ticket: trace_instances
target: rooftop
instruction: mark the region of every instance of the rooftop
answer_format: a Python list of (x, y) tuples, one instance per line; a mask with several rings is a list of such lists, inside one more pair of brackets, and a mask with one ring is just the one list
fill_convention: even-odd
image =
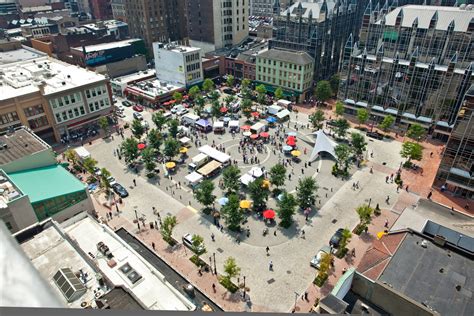
[(12, 133), (8, 133), (0, 134), (0, 166), (1, 166), (14, 161), (33, 154), (39, 152), (50, 149), (51, 147), (36, 135), (25, 128), (19, 128)]
[(101, 23), (95, 23), (85, 24), (82, 26), (92, 30), (99, 30), (105, 28), (109, 29), (118, 27), (127, 26), (127, 23), (117, 20), (104, 20), (106, 21), (101, 21)]
[[(298, 10), (298, 6), (301, 5), (302, 11), (302, 18), (308, 18), (311, 12), (313, 19), (317, 19), (319, 17), (323, 3), (324, 1), (320, 0), (317, 2), (297, 2), (292, 5), (285, 10), (281, 12), (280, 16), (286, 16), (289, 10), (291, 16), (297, 16)], [(332, 11), (336, 3), (332, 0), (328, 0), (327, 3), (328, 12)]]
[[(35, 236), (31, 239), (21, 244), (21, 247), (36, 269), (46, 282), (48, 282), (53, 290), (62, 301), (70, 307), (75, 308), (81, 308), (81, 302), (91, 302), (95, 299), (94, 290), (98, 289), (99, 285), (93, 269), (73, 247), (61, 234), (56, 226), (53, 225)], [(69, 303), (53, 280), (53, 276), (62, 268), (70, 268), (75, 274), (81, 270), (87, 274), (85, 286), (87, 290), (80, 298)]]
[(114, 288), (110, 291), (101, 297), (106, 300), (111, 309), (115, 309), (125, 311), (135, 311), (144, 309), (140, 304), (127, 290), (120, 286)]
[(309, 54), (305, 52), (299, 51), (292, 51), (277, 49), (269, 49), (258, 54), (258, 57), (267, 58), (271, 59), (285, 62), (289, 62), (300, 65), (305, 65), (313, 62), (313, 60)]
[(379, 278), (380, 282), (385, 282), (391, 287), (398, 291), (443, 315), (474, 315), (474, 301), (472, 297), (474, 289), (474, 269), (472, 269), (472, 259), (462, 254), (437, 245), (429, 241), (421, 235), (408, 232)]
[(14, 185), (14, 184), (8, 176), (4, 171), (0, 169), (0, 209), (8, 207), (8, 203), (24, 195), (19, 188)]
[(19, 49), (11, 51), (6, 51), (4, 52), (0, 51), (0, 67), (4, 65), (6, 65), (18, 62), (23, 62), (44, 56), (45, 56), (45, 54), (32, 48), (31, 48), (24, 46), (20, 49)]
[[(80, 87), (90, 83), (100, 82), (105, 80), (104, 76), (85, 69), (78, 66), (71, 65), (49, 57), (40, 57), (24, 62), (17, 62), (5, 65), (0, 65), (0, 71), (3, 77), (0, 81), (0, 101), (23, 95), (40, 91), (39, 85), (44, 81), (44, 95), (52, 94)], [(16, 54), (16, 50), (8, 53)]]
[(145, 97), (153, 99), (161, 95), (173, 92), (175, 90), (183, 88), (183, 86), (161, 81), (157, 79), (150, 79), (148, 80), (140, 81), (127, 87), (127, 90), (137, 92)]
[(133, 295), (138, 298), (147, 309), (154, 310), (178, 310), (183, 311), (194, 310), (195, 306), (185, 297), (181, 294), (169, 284), (162, 281), (163, 277), (159, 271), (154, 268), (109, 228), (96, 222), (91, 217), (87, 217), (65, 228), (66, 233), (77, 242), (79, 247), (86, 253), (97, 253), (97, 243), (102, 242), (108, 246), (117, 265), (110, 267), (105, 256), (95, 256), (97, 264), (104, 275), (116, 286), (123, 286), (130, 290)]
[(163, 50), (174, 51), (172, 52), (182, 53), (195, 52), (200, 51), (200, 48), (196, 47), (187, 46), (179, 45), (178, 44), (173, 42), (171, 43), (164, 43), (156, 42), (155, 41), (154, 46)]
[(156, 70), (152, 69), (147, 69), (146, 71), (142, 71), (127, 75), (111, 79), (111, 82), (115, 82), (119, 84), (131, 82), (138, 81), (145, 78), (156, 75)]
[[(126, 40), (118, 41), (93, 45), (89, 45), (84, 47), (86, 51), (86, 53), (98, 51), (103, 50), (107, 50), (117, 48), (130, 46), (133, 42), (142, 41), (141, 39), (128, 39)], [(79, 51), (83, 51), (83, 47), (74, 47), (73, 50)]]
[[(440, 30), (447, 30), (450, 24), (454, 22), (454, 31), (459, 32), (467, 32), (470, 24), (474, 18), (474, 11), (463, 9), (460, 7), (438, 6), (414, 5), (408, 5), (396, 8), (390, 12), (385, 17), (386, 21), (386, 25), (393, 26), (396, 24), (397, 16), (401, 13), (403, 14), (402, 27), (412, 27), (413, 23), (417, 20), (419, 29), (430, 29), (430, 24), (433, 18), (437, 18), (435, 29)], [(375, 23), (380, 24), (380, 20)]]
[(59, 165), (54, 165), (40, 168), (21, 171), (8, 174), (8, 175), (13, 182), (23, 193), (28, 195), (31, 203), (34, 203), (60, 196), (86, 190), (85, 189), (85, 185), (63, 167)]

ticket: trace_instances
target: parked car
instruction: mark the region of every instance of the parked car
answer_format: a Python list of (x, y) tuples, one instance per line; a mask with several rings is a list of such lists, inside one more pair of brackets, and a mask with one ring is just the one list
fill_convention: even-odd
[(344, 230), (343, 228), (339, 228), (334, 234), (331, 238), (329, 242), (329, 245), (334, 248), (338, 248), (342, 237), (343, 230)]
[(185, 109), (185, 107), (183, 105), (179, 104), (171, 108), (171, 113), (176, 114), (174, 113), (178, 113), (176, 112), (181, 109)]
[(112, 100), (114, 104), (115, 102), (116, 104), (117, 100), (115, 96), (112, 96)]
[(117, 112), (117, 116), (121, 118), (125, 118), (126, 117), (124, 113), (122, 112)]
[(139, 120), (143, 120), (143, 116), (140, 114), (142, 113), (136, 112), (133, 113), (133, 118)]
[(384, 137), (384, 135), (376, 131), (374, 132), (368, 132), (366, 133), (367, 137), (373, 138), (375, 139), (382, 140)]
[(143, 120), (141, 123), (142, 125), (145, 129), (146, 131), (149, 127), (149, 123), (147, 121)]
[(118, 183), (114, 183), (116, 184), (112, 185), (112, 188), (116, 194), (117, 194), (122, 198), (124, 198), (128, 196), (129, 194), (127, 190), (121, 185)]
[[(182, 238), (183, 244), (189, 248), (194, 251), (195, 249), (194, 250), (193, 240), (192, 242), (193, 235), (189, 234), (185, 234)], [(202, 253), (200, 252), (204, 251), (204, 247), (202, 244), (197, 248), (199, 249), (196, 249), (198, 253)]]
[(321, 268), (320, 267), (320, 264), (322, 259), (325, 254), (329, 254), (331, 251), (330, 247), (326, 246), (323, 246), (318, 252), (312, 259), (310, 262), (310, 266), (314, 267), (317, 269)]
[(122, 104), (123, 106), (127, 107), (131, 107), (132, 105), (132, 103), (131, 102), (126, 100), (127, 101), (123, 101)]
[(143, 106), (137, 104), (133, 106), (133, 110), (138, 112), (142, 112), (144, 110)]
[(223, 89), (223, 92), (230, 95), (234, 95), (236, 94), (234, 90), (230, 88), (227, 88)]
[(110, 176), (108, 177), (107, 178), (107, 179), (109, 183), (109, 184), (111, 187), (117, 183), (115, 178), (111, 176)]
[(181, 116), (189, 112), (190, 111), (186, 108), (180, 108), (182, 109), (178, 109), (176, 112), (177, 115), (180, 116)]
[(122, 105), (117, 105), (116, 107), (116, 111), (121, 112), (123, 112), (124, 108), (124, 106)]
[(102, 174), (101, 169), (97, 167), (94, 167), (94, 174), (97, 176), (101, 176)]

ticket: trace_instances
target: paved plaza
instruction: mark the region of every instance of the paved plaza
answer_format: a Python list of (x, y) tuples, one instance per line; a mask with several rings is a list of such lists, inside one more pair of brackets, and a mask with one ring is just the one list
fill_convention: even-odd
[[(386, 174), (400, 165), (399, 143), (374, 140), (369, 142), (368, 151), (368, 164), (358, 169), (353, 167), (351, 180), (344, 181), (331, 175), (331, 169), (334, 162), (331, 158), (318, 159), (310, 167), (304, 168), (304, 164), (308, 159), (312, 148), (310, 131), (303, 127), (307, 124), (307, 115), (302, 113), (292, 113), (290, 125), (285, 124), (286, 131), (298, 131), (298, 145), (301, 152), (307, 146), (307, 153), (302, 155), (301, 162), (288, 168), (294, 168), (294, 177), (285, 184), (285, 189), (291, 192), (295, 189), (299, 176), (313, 176), (320, 186), (315, 210), (311, 213), (308, 222), (300, 211), (296, 213), (294, 224), (288, 229), (283, 229), (278, 226), (270, 227), (270, 234), (263, 236), (262, 232), (265, 226), (263, 221), (250, 214), (244, 227), (249, 226), (251, 233), (249, 237), (241, 235), (241, 242), (237, 243), (235, 234), (227, 231), (220, 232), (211, 219), (200, 211), (202, 207), (194, 200), (191, 189), (184, 184), (184, 176), (188, 173), (186, 165), (180, 168), (171, 180), (164, 177), (162, 171), (156, 179), (148, 179), (142, 169), (137, 174), (125, 166), (113, 153), (123, 140), (118, 136), (104, 141), (100, 140), (87, 147), (100, 166), (108, 169), (117, 180), (129, 190), (130, 195), (120, 207), (120, 220), (131, 223), (135, 217), (135, 211), (148, 222), (158, 219), (152, 210), (153, 206), (160, 210), (161, 216), (174, 215), (178, 218), (178, 224), (174, 231), (174, 236), (178, 241), (186, 233), (203, 235), (208, 252), (201, 257), (208, 262), (207, 255), (216, 254), (217, 271), (222, 273), (223, 263), (229, 256), (236, 258), (237, 264), (242, 268), (241, 275), (246, 277), (252, 311), (264, 311), (287, 312), (294, 307), (295, 292), (302, 294), (310, 287), (317, 271), (309, 266), (309, 261), (319, 248), (328, 244), (331, 236), (339, 227), (353, 229), (359, 220), (354, 208), (363, 203), (379, 203), (381, 208), (389, 210), (396, 205), (398, 194), (394, 184), (385, 183)], [(211, 145), (213, 139), (216, 145), (224, 144), (226, 150), (237, 162), (242, 174), (248, 171), (253, 165), (243, 163), (238, 151), (238, 136), (234, 140), (230, 134), (216, 135), (209, 133), (207, 142)], [(268, 170), (281, 159), (277, 151), (274, 155), (272, 146), (266, 144), (267, 152), (260, 155), (260, 165)], [(198, 153), (197, 148), (193, 144), (187, 156), (191, 157)], [(144, 111), (144, 118), (151, 122), (151, 113)], [(275, 207), (276, 201), (270, 197), (268, 207)], [(354, 190), (352, 184), (359, 181), (359, 190)], [(270, 272), (268, 266), (270, 259), (275, 268)], [(270, 246), (270, 255), (266, 256), (266, 246)], [(301, 238), (300, 230), (305, 230), (305, 238)], [(390, 204), (384, 203), (388, 194), (390, 198)], [(221, 175), (212, 180), (217, 184)], [(373, 166), (374, 172), (369, 173), (369, 166)], [(219, 198), (222, 194), (218, 189), (216, 194)], [(216, 236), (214, 243), (211, 239), (211, 234)], [(126, 121), (130, 114), (126, 112)], [(133, 178), (138, 185), (133, 185)], [(369, 156), (373, 151), (373, 159)]]

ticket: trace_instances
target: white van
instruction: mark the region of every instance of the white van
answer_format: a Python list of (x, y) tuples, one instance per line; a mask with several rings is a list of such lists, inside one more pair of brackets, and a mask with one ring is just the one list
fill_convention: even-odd
[(196, 115), (191, 113), (186, 113), (188, 114), (183, 115), (181, 119), (181, 123), (186, 126), (194, 126), (196, 122), (200, 119), (200, 117)]
[(196, 170), (207, 163), (208, 162), (210, 157), (208, 155), (201, 153), (192, 158), (192, 162), (188, 165), (188, 168), (193, 171)]
[(262, 121), (263, 122), (257, 122), (256, 124), (252, 125), (250, 131), (254, 134), (259, 134), (259, 133), (267, 130), (267, 124)]

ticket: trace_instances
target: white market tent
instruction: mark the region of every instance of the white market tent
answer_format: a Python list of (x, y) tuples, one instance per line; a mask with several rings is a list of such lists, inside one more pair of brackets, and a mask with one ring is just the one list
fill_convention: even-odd
[(290, 115), (290, 111), (286, 109), (285, 109), (281, 111), (276, 114), (277, 118), (281, 120), (282, 119)]
[(281, 111), (283, 108), (281, 106), (277, 105), (272, 105), (267, 107), (268, 111), (268, 112), (270, 115), (274, 115)]
[(215, 123), (214, 121), (214, 128), (224, 128), (224, 122), (220, 121), (216, 121)]
[(223, 164), (227, 163), (231, 158), (230, 156), (208, 145), (205, 145), (199, 148), (199, 152), (203, 153), (207, 155), (213, 159)]
[(277, 101), (277, 105), (278, 105), (285, 107), (289, 107), (287, 106), (291, 105), (291, 101), (285, 100), (286, 99), (281, 99)]
[(185, 178), (191, 185), (193, 185), (197, 183), (203, 179), (202, 175), (196, 172), (192, 172), (192, 173), (187, 175)]
[(261, 168), (257, 167), (253, 167), (252, 169), (247, 172), (247, 173), (253, 177), (257, 178), (262, 176), (263, 174), (263, 172)]
[(234, 128), (239, 127), (239, 121), (237, 120), (231, 120), (229, 123), (229, 127), (232, 128)]
[(315, 160), (318, 156), (320, 152), (326, 152), (330, 154), (333, 158), (337, 158), (336, 157), (334, 149), (335, 148), (337, 144), (333, 141), (321, 130), (320, 130), (315, 133), (312, 134), (316, 136), (316, 140), (315, 145), (311, 154), (309, 161), (311, 162)]
[(187, 137), (181, 137), (183, 138), (179, 139), (179, 143), (180, 142), (182, 146), (185, 146), (191, 143), (191, 139)]
[(255, 178), (248, 174), (245, 174), (240, 177), (240, 179), (241, 183), (247, 186), (249, 184), (255, 181)]
[(91, 157), (90, 153), (82, 146), (74, 149), (76, 153), (80, 159), (85, 159)]

